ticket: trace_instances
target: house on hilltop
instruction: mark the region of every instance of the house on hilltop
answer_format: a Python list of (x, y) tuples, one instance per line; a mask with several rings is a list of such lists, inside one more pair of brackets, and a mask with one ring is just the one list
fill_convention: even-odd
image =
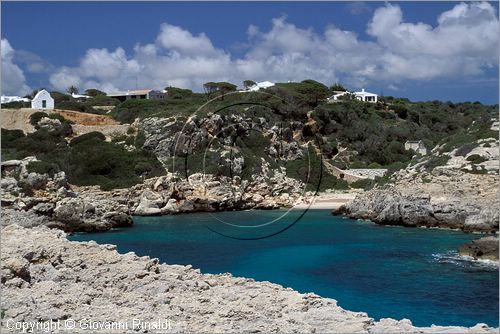
[(51, 96), (49, 92), (44, 89), (41, 89), (35, 96), (32, 100), (31, 103), (31, 108), (34, 109), (50, 109), (48, 110), (54, 109), (54, 100)]
[(162, 91), (155, 90), (149, 89), (144, 90), (132, 90), (120, 92), (116, 92), (107, 94), (108, 97), (112, 97), (117, 99), (123, 102), (130, 99), (143, 99), (158, 100), (162, 100), (166, 98), (166, 92)]
[(6, 96), (2, 95), (1, 98), (1, 104), (15, 102), (28, 102), (31, 101), (27, 98), (25, 98), (17, 96)]
[(248, 91), (257, 91), (261, 89), (265, 89), (274, 86), (275, 84), (269, 81), (262, 81), (264, 82), (259, 82), (252, 86), (248, 88)]
[(406, 151), (407, 150), (412, 150), (422, 155), (426, 155), (427, 153), (427, 148), (426, 148), (424, 143), (420, 140), (418, 141), (406, 141), (404, 145)]
[(329, 103), (334, 103), (343, 100), (345, 96), (349, 94), (353, 95), (354, 98), (360, 101), (366, 102), (375, 103), (378, 101), (378, 95), (373, 93), (367, 92), (366, 92), (363, 87), (362, 91), (358, 92), (338, 91), (334, 91), (334, 95), (333, 95), (327, 99), (328, 104)]

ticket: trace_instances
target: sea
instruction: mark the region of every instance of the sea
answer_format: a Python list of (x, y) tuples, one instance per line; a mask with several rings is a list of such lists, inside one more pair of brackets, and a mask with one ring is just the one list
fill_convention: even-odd
[(376, 225), (372, 222), (331, 215), (330, 210), (258, 210), (248, 211), (209, 213), (194, 213), (168, 216), (134, 217), (133, 227), (92, 234), (77, 233), (69, 237), (72, 241), (94, 241), (103, 244), (115, 244), (119, 252), (124, 253), (132, 251), (141, 256), (146, 255), (159, 258), (163, 263), (190, 265), (204, 273), (228, 273), (261, 281), (268, 281), (292, 288), (303, 293), (312, 292), (322, 296), (336, 299), (339, 306), (351, 311), (363, 311), (377, 320), (381, 318), (410, 319), (415, 326), (446, 325), (472, 326), (478, 323), (499, 327), (499, 267), (493, 261), (475, 261), (458, 256), (457, 247), (480, 236), (451, 230)]

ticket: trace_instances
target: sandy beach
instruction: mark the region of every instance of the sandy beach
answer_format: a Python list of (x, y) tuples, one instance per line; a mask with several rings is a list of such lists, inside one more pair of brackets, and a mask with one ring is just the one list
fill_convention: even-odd
[(307, 199), (302, 203), (295, 205), (293, 209), (307, 209), (305, 208), (314, 209), (337, 209), (341, 206), (351, 201), (356, 197), (357, 193), (353, 192), (346, 193), (321, 193), (311, 199)]

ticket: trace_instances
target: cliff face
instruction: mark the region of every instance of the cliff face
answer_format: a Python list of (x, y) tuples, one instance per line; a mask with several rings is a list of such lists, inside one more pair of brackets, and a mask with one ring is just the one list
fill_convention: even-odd
[[(78, 323), (121, 321), (130, 325), (126, 332), (133, 332), (132, 319), (138, 319), (144, 322), (168, 320), (171, 326), (166, 332), (379, 332), (495, 332), (496, 330), (480, 324), (472, 328), (436, 326), (416, 329), (408, 320), (383, 319), (377, 322), (364, 313), (347, 311), (337, 306), (335, 300), (320, 297), (313, 294), (302, 294), (275, 284), (234, 277), (228, 274), (214, 275), (203, 274), (189, 266), (159, 264), (157, 259), (139, 257), (132, 253), (118, 254), (113, 245), (98, 245), (92, 242), (83, 243), (69, 242), (63, 232), (42, 227), (24, 228), (17, 225), (10, 225), (1, 230), (2, 310), (2, 329), (7, 330), (7, 325), (18, 322), (57, 320), (64, 321), (70, 319)], [(73, 329), (61, 328), (61, 332), (82, 332), (86, 331), (78, 326)], [(96, 327), (93, 332), (107, 332)]]

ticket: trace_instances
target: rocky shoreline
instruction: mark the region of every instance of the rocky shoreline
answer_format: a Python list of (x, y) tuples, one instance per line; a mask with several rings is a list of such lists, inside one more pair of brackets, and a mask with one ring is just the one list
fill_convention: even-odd
[[(302, 200), (301, 190), (303, 185), (297, 180), (288, 178), (284, 172), (276, 171), (270, 180), (258, 175), (250, 182), (235, 177), (231, 179), (224, 177), (217, 178), (199, 173), (193, 174), (186, 180), (182, 180), (172, 173), (163, 176), (145, 179), (143, 183), (124, 189), (117, 189), (110, 191), (103, 191), (97, 186), (75, 186), (69, 184), (64, 171), (51, 176), (27, 171), (27, 165), (32, 161), (36, 161), (36, 157), (28, 157), (22, 160), (2, 161), (1, 200), (4, 215), (1, 225), (7, 225), (20, 220), (22, 226), (28, 227), (40, 225), (56, 228), (69, 232), (101, 232), (113, 228), (130, 226), (132, 222), (132, 215), (164, 215), (195, 212), (229, 211), (253, 209), (277, 209), (281, 207), (291, 207)], [(22, 187), (27, 185), (33, 191), (28, 195)]]
[[(365, 313), (347, 311), (338, 306), (335, 300), (321, 297), (311, 293), (301, 294), (291, 289), (267, 282), (259, 282), (226, 274), (215, 275), (203, 274), (189, 266), (160, 264), (156, 258), (140, 257), (132, 253), (119, 254), (114, 245), (99, 245), (93, 242), (71, 242), (66, 239), (64, 232), (44, 227), (24, 228), (15, 224), (1, 228), (2, 298), (1, 302), (3, 330), (7, 330), (6, 323), (72, 319), (78, 323), (87, 319), (104, 322), (119, 321), (126, 322), (136, 318), (146, 321), (168, 319), (172, 325), (168, 332), (383, 332), (436, 332), (493, 333), (499, 330), (480, 324), (470, 328), (433, 326), (429, 327), (414, 327), (409, 320), (382, 319), (377, 322)], [(61, 332), (82, 332), (86, 330), (77, 328), (70, 330), (62, 328)], [(99, 328), (92, 332), (110, 332)], [(127, 332), (135, 331), (131, 327)]]

